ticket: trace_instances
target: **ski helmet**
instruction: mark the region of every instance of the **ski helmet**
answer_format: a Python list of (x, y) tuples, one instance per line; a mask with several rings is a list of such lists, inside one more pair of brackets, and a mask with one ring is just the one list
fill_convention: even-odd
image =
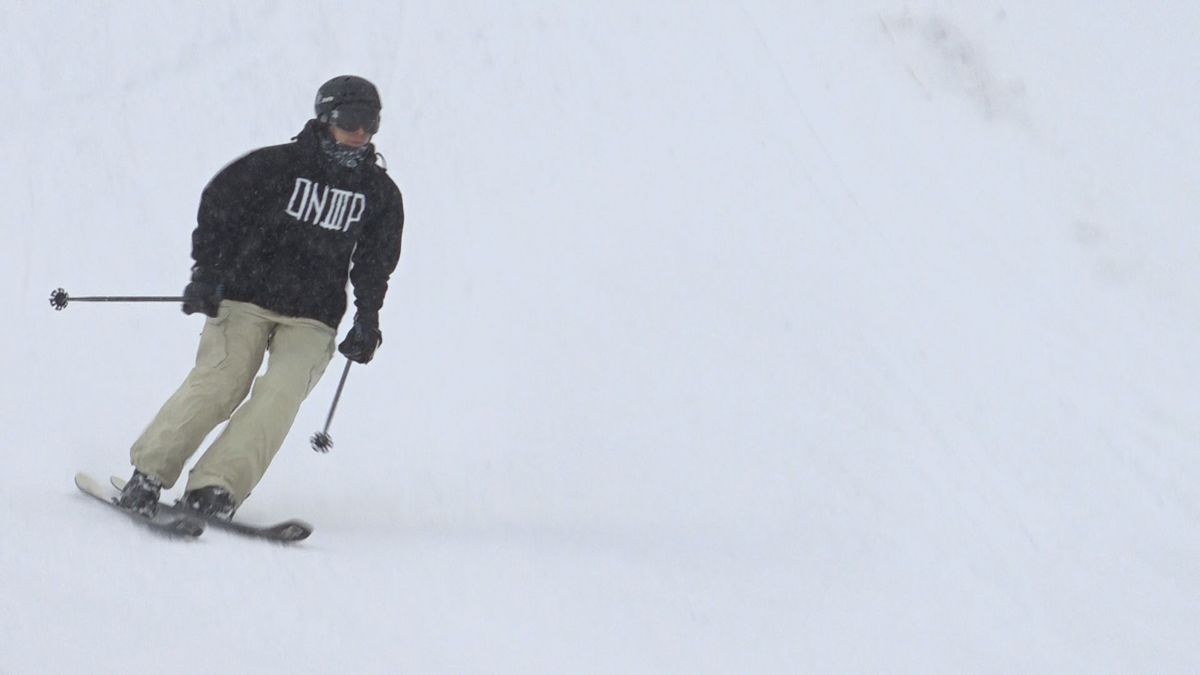
[(378, 131), (379, 123), (379, 114), (382, 107), (377, 89), (371, 82), (358, 76), (344, 75), (329, 80), (318, 89), (314, 107), (316, 116), (319, 121), (352, 131), (361, 127), (372, 134)]

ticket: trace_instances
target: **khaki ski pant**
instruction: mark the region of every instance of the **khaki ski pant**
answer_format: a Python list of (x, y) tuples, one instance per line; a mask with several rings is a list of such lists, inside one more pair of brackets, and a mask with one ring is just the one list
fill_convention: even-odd
[[(168, 400), (131, 449), (131, 461), (139, 471), (159, 478), (167, 489), (176, 483), (186, 463), (213, 429), (226, 420), (230, 422), (189, 473), (186, 491), (213, 485), (228, 489), (239, 505), (261, 479), (289, 431), (300, 406), (324, 372), (333, 355), (336, 332), (317, 320), (287, 317), (249, 303), (224, 300), (216, 318), (208, 318), (202, 333), (195, 365), (180, 388)], [(267, 350), (270, 354), (266, 372), (255, 380)], [(243, 404), (253, 384), (253, 393)]]

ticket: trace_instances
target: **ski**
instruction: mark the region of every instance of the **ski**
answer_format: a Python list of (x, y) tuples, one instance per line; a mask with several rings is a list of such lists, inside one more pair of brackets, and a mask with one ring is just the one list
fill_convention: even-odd
[[(302, 520), (290, 519), (271, 525), (256, 525), (210, 517), (187, 508), (180, 502), (171, 503), (160, 502), (159, 511), (178, 515), (192, 519), (196, 519), (220, 529), (245, 536), (283, 543), (291, 543), (303, 540), (312, 534), (314, 526)], [(118, 490), (123, 489), (126, 480), (112, 475), (110, 482)]]
[(156, 533), (170, 537), (192, 539), (201, 535), (205, 528), (205, 521), (189, 514), (160, 510), (152, 516), (147, 516), (122, 507), (117, 502), (117, 498), (99, 482), (83, 472), (75, 474), (75, 484), (79, 490), (131, 518), (134, 522), (144, 526)]

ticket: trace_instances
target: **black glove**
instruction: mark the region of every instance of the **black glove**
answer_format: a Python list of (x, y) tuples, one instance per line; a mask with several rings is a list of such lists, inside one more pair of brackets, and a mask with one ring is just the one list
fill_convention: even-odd
[(372, 359), (375, 351), (382, 343), (382, 334), (378, 326), (378, 314), (356, 314), (354, 325), (337, 349), (349, 360), (362, 364), (368, 364)]
[(193, 271), (191, 282), (187, 285), (183, 293), (182, 311), (189, 315), (200, 311), (210, 317), (216, 317), (224, 292), (224, 287), (218, 275), (204, 268), (196, 267)]

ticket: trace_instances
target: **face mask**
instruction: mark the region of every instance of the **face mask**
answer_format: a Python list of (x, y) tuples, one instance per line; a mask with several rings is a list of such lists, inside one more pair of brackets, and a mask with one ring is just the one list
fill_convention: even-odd
[(355, 147), (344, 146), (337, 143), (327, 135), (321, 134), (321, 145), (323, 152), (338, 164), (346, 168), (357, 168), (366, 157), (369, 146)]

